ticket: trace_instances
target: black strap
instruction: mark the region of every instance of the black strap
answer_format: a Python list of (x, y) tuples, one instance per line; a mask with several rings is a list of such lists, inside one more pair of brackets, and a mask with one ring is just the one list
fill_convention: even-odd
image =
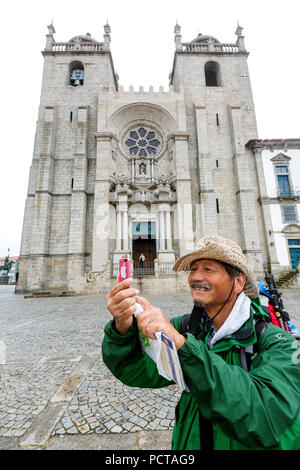
[(249, 367), (248, 362), (246, 355), (245, 347), (240, 347), (240, 357), (242, 368), (247, 371), (249, 371)]
[(194, 305), (193, 309), (191, 313), (184, 316), (181, 323), (181, 328), (180, 330), (181, 334), (187, 333), (188, 332), (192, 334), (196, 337), (198, 336), (200, 329), (199, 323), (204, 320), (207, 316), (206, 312), (205, 312), (204, 308), (197, 305)]
[(240, 357), (242, 368), (248, 372), (250, 370), (250, 366), (254, 355), (258, 350), (258, 345), (261, 337), (268, 325), (268, 321), (266, 319), (262, 318), (255, 321), (255, 329), (256, 333), (257, 341), (253, 346), (254, 347), (252, 352), (246, 352), (246, 348), (241, 346), (240, 349)]
[(191, 314), (186, 314), (183, 318), (181, 324), (180, 333), (182, 334), (187, 332), (188, 331), (188, 327), (191, 316)]
[(262, 318), (257, 320), (256, 319), (255, 328), (257, 338), (257, 342), (256, 344), (258, 345), (260, 338), (266, 329), (268, 325), (268, 321), (266, 319)]
[[(210, 321), (208, 316), (203, 308), (196, 305), (195, 304), (191, 314), (185, 315), (182, 320), (181, 325), (180, 333), (183, 334), (188, 332), (194, 335), (195, 337), (204, 341), (206, 335), (210, 327)], [(255, 321), (255, 329), (256, 333), (257, 341), (252, 352), (246, 352), (245, 347), (240, 346), (240, 357), (242, 368), (247, 371), (251, 370), (250, 369), (250, 365), (252, 361), (254, 355), (258, 349), (258, 345), (260, 338), (267, 327), (270, 318), (262, 318)], [(245, 336), (249, 336), (249, 330), (240, 333), (240, 339)], [(201, 333), (201, 337), (198, 338), (200, 328), (199, 325), (200, 321), (204, 324)], [(267, 308), (263, 308), (267, 313)]]

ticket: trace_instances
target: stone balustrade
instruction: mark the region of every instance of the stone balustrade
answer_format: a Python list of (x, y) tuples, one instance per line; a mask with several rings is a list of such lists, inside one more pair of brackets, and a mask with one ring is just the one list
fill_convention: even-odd
[(227, 43), (221, 44), (210, 43), (206, 42), (208, 43), (182, 43), (182, 51), (185, 52), (192, 52), (211, 53), (209, 52), (216, 53), (238, 53), (239, 49), (238, 45), (234, 44)]
[(85, 42), (79, 41), (81, 42), (57, 42), (52, 44), (51, 50), (54, 52), (63, 52), (84, 51), (93, 52), (104, 51), (107, 49), (104, 43)]

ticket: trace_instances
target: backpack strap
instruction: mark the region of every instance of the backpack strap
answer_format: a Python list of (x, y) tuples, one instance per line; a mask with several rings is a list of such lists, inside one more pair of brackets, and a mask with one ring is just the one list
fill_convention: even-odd
[(257, 319), (255, 323), (255, 328), (257, 339), (257, 347), (260, 339), (260, 338), (266, 329), (268, 325), (268, 321), (264, 318), (259, 318), (261, 319)]
[(181, 323), (180, 332), (182, 334), (187, 332), (188, 330), (188, 325), (190, 320), (191, 314), (186, 314), (183, 318)]
[[(268, 325), (268, 320), (264, 318), (259, 319), (255, 320), (255, 327), (257, 342), (249, 347), (240, 347), (240, 357), (242, 368), (249, 372), (251, 363), (254, 357), (258, 351), (258, 345), (260, 338), (266, 329)], [(182, 334), (188, 332), (192, 333), (196, 338), (199, 332), (199, 322), (203, 314), (203, 309), (195, 305), (191, 314), (186, 314), (183, 318), (181, 323), (180, 332)]]
[[(250, 368), (251, 358), (250, 358), (249, 357), (249, 353), (246, 354), (246, 348), (241, 346), (239, 350), (240, 352), (240, 358), (242, 367), (245, 371), (249, 371)], [(249, 359), (250, 359), (250, 361), (249, 363)]]
[(242, 368), (248, 372), (250, 369), (251, 362), (258, 351), (258, 345), (261, 337), (268, 325), (268, 321), (263, 318), (261, 318), (253, 321), (255, 321), (255, 329), (257, 340), (257, 342), (249, 348), (247, 347), (240, 347), (240, 357)]
[(183, 334), (188, 332), (192, 334), (196, 337), (197, 337), (200, 331), (199, 323), (203, 318), (206, 314), (203, 308), (196, 305), (195, 304), (191, 313), (184, 316), (182, 320), (181, 325), (180, 333)]

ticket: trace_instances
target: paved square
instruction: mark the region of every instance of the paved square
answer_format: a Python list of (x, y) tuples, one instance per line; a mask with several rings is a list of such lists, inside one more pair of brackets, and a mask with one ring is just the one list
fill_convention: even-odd
[[(105, 306), (105, 298), (93, 296), (34, 298), (25, 298), (21, 295), (14, 295), (14, 286), (0, 286), (0, 339), (2, 346), (0, 397), (0, 448), (54, 448), (60, 435), (67, 439), (70, 446), (76, 446), (71, 437), (86, 435), (85, 448), (89, 448), (88, 439), (97, 440), (95, 447), (109, 446), (108, 436), (119, 435), (125, 446), (128, 438), (136, 433), (137, 439), (130, 444), (134, 448), (139, 448), (139, 440), (147, 448), (147, 442), (139, 437), (153, 431), (163, 433), (168, 444), (155, 441), (159, 448), (170, 449), (170, 437), (174, 422), (174, 410), (181, 393), (175, 385), (155, 390), (126, 387), (115, 379), (102, 361), (101, 348), (104, 326), (111, 317)], [(189, 295), (174, 295), (170, 296), (149, 296), (150, 301), (161, 308), (169, 318), (191, 311), (192, 303)], [(296, 326), (300, 329), (300, 289), (283, 290), (284, 304)]]

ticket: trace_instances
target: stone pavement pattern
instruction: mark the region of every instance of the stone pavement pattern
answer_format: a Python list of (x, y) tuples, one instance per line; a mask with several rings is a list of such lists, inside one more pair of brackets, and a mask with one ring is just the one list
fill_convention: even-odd
[[(131, 449), (152, 449), (166, 450), (170, 449), (175, 406), (180, 396), (179, 388), (174, 385), (161, 389), (143, 389), (127, 387), (116, 380), (103, 363), (101, 355), (101, 346), (104, 326), (111, 318), (105, 307), (105, 297), (73, 297), (25, 298), (20, 295), (14, 295), (14, 286), (0, 286), (0, 342), (5, 343), (5, 360), (0, 361), (0, 449)], [(148, 296), (151, 302), (161, 308), (169, 318), (191, 311), (192, 304), (189, 295), (158, 296)], [(300, 329), (300, 289), (290, 289), (283, 292), (284, 304), (296, 326)]]

